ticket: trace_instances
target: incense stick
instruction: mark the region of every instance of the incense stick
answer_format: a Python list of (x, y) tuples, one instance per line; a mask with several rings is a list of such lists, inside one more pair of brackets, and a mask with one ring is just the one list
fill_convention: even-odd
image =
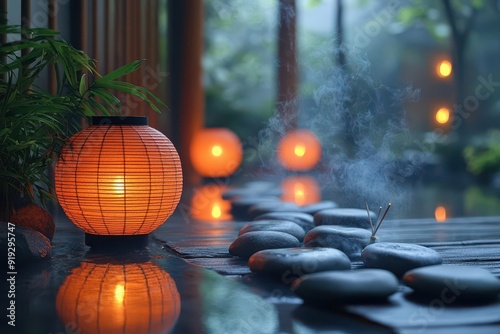
[(374, 235), (377, 232), (382, 223), (391, 207), (392, 204), (390, 203), (388, 203), (388, 205), (382, 217), (378, 223), (375, 228)]
[(374, 225), (373, 225), (371, 216), (368, 204), (369, 203), (365, 202), (367, 212), (371, 228), (372, 232), (372, 237), (375, 234)]

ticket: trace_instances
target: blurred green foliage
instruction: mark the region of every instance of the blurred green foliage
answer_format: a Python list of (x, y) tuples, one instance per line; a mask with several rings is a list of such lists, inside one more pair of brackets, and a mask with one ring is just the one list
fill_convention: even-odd
[(204, 81), (206, 97), (206, 127), (225, 127), (229, 128), (239, 135), (243, 142), (249, 137), (253, 135), (273, 113), (275, 100), (276, 30), (277, 9), (275, 1), (260, 0), (252, 1), (236, 0), (232, 1), (216, 0), (206, 0), (205, 5), (205, 49), (203, 63), (205, 76)]
[(464, 150), (464, 156), (466, 160), (468, 170), (476, 175), (487, 177), (497, 172), (500, 172), (500, 130), (491, 130), (477, 143), (474, 145), (468, 145)]

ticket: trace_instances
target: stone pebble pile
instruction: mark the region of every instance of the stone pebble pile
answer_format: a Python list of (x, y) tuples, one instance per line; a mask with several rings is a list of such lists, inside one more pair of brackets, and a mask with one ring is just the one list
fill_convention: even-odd
[[(231, 200), (233, 218), (245, 222), (238, 235), (229, 248), (229, 254), (247, 259), (249, 267), (253, 272), (279, 280), (307, 303), (319, 306), (384, 302), (399, 289), (400, 282), (412, 289), (414, 296), (426, 298), (437, 298), (451, 281), (461, 289), (457, 302), (490, 302), (500, 299), (500, 280), (487, 270), (460, 266), (443, 265), (440, 254), (429, 248), (414, 244), (375, 241), (372, 237), (367, 210), (355, 208), (340, 208), (333, 201), (324, 201), (302, 207), (279, 199), (280, 192), (271, 187), (267, 188), (263, 186), (233, 189), (224, 194), (225, 198)], [(351, 271), (351, 261), (362, 261), (364, 268)], [(376, 220), (376, 214), (370, 211), (371, 219)]]

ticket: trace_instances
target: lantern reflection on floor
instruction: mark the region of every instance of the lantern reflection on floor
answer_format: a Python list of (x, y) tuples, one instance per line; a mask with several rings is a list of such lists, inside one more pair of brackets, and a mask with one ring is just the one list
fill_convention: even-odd
[(66, 328), (71, 328), (72, 332), (85, 333), (168, 333), (176, 322), (180, 314), (181, 300), (175, 283), (169, 274), (151, 262), (119, 264), (83, 262), (80, 267), (73, 269), (57, 292), (56, 307), (59, 317), (64, 323)]
[(320, 201), (321, 199), (320, 189), (318, 184), (314, 178), (310, 176), (305, 175), (299, 176), (289, 177), (283, 180), (282, 184), (283, 194), (282, 199), (285, 201), (292, 202), (298, 205), (306, 205), (316, 203)]
[(232, 218), (231, 214), (229, 213), (230, 209), (230, 201), (222, 199), (222, 194), (228, 189), (224, 186), (213, 184), (208, 184), (195, 189), (191, 202), (191, 206), (190, 209), (192, 217), (198, 220), (207, 221), (219, 221), (228, 220)]

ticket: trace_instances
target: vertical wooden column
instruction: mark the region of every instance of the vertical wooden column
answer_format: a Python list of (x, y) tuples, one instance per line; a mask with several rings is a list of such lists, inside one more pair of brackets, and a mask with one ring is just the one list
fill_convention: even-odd
[[(49, 0), (48, 5), (48, 28), (53, 30), (57, 30), (57, 21), (58, 5), (58, 1), (54, 0)], [(51, 94), (56, 95), (57, 93), (57, 81), (56, 74), (54, 66), (50, 66), (50, 70), (48, 79), (49, 81), (49, 89)]]
[(169, 62), (170, 81), (177, 84), (171, 86), (171, 105), (173, 124), (173, 139), (179, 152), (183, 167), (185, 185), (193, 185), (199, 182), (200, 178), (196, 173), (189, 158), (189, 150), (194, 134), (204, 126), (204, 107), (205, 109), (201, 58), (203, 50), (203, 0), (169, 0), (169, 6), (168, 10), (169, 16)]
[[(30, 28), (31, 26), (31, 0), (22, 0), (21, 3), (21, 27), (24, 28)], [(21, 51), (22, 57), (30, 52), (30, 49), (22, 49)], [(28, 37), (23, 34), (22, 38), (25, 39), (30, 38)]]
[(278, 43), (278, 84), (277, 111), (278, 115), (285, 126), (286, 130), (297, 128), (298, 114), (298, 73), (296, 55), (296, 7), (295, 0), (279, 0), (279, 20)]

